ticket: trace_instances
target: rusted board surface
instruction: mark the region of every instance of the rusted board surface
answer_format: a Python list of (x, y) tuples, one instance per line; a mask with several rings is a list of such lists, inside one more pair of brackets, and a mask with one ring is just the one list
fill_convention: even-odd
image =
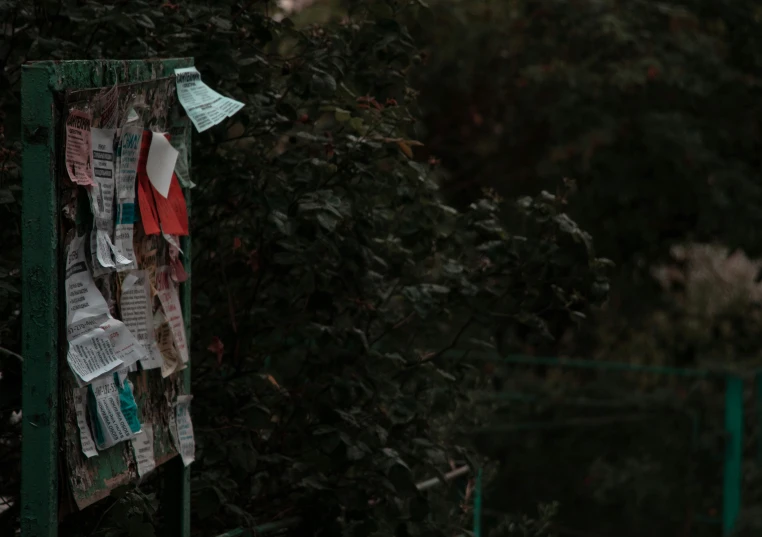
[[(99, 453), (97, 457), (87, 459), (82, 452), (72, 394), (77, 385), (71, 373), (67, 371), (65, 385), (62, 391), (62, 401), (64, 430), (63, 447), (67, 464), (67, 471), (69, 483), (76, 506), (82, 509), (108, 496), (113, 489), (138, 479), (136, 460), (130, 442), (123, 442)], [(140, 411), (141, 424), (152, 424), (154, 428), (154, 451), (157, 467), (178, 454), (169, 435), (169, 414), (171, 410), (169, 402), (174, 400), (180, 388), (180, 374), (162, 380), (157, 370), (130, 373), (129, 377), (135, 387), (135, 395)]]

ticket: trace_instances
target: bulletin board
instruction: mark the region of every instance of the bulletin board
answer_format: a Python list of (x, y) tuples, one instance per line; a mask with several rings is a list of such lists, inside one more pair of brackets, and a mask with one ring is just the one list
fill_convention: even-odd
[[(175, 209), (182, 205), (188, 231), (191, 212), (190, 151), (192, 121), (178, 99), (176, 70), (193, 68), (192, 58), (122, 61), (115, 60), (30, 62), (22, 67), (23, 203), (22, 225), (23, 263), (22, 267), (23, 425), (21, 513), (22, 537), (57, 536), (59, 520), (108, 496), (117, 487), (161, 474), (174, 502), (166, 515), (173, 535), (190, 535), (190, 466), (194, 454), (177, 441), (177, 417), (190, 415), (190, 324), (191, 242), (189, 233), (179, 233), (164, 218), (159, 221), (160, 233), (149, 236), (141, 210), (151, 208), (158, 221), (157, 206), (173, 196), (139, 205), (141, 174), (136, 171), (133, 206), (121, 199), (116, 177), (125, 126), (139, 127), (138, 161), (143, 158), (143, 145), (159, 135), (183, 158), (173, 161), (168, 187), (174, 190)], [(72, 333), (72, 303), (82, 300), (102, 312), (102, 319), (88, 319), (79, 327), (84, 335), (99, 329), (97, 340), (114, 346), (108, 356), (118, 355), (124, 368), (109, 370), (87, 382), (73, 370), (72, 362), (87, 368), (95, 363)], [(182, 346), (173, 333), (170, 344), (151, 354), (147, 340), (157, 342), (171, 330), (156, 330), (148, 336), (124, 318), (126, 292), (144, 285), (150, 281), (147, 304), (152, 313), (160, 309), (165, 321), (175, 315), (184, 332)], [(153, 434), (98, 447), (84, 440), (82, 423), (99, 442), (120, 429), (101, 420), (99, 395), (108, 395), (108, 390), (92, 388), (98, 383), (107, 386), (109, 376), (122, 388), (116, 401), (130, 400), (121, 410), (139, 425), (141, 435), (149, 428)], [(97, 275), (101, 240), (90, 240), (105, 220), (113, 226), (105, 232), (113, 249), (104, 256), (111, 261), (128, 259), (129, 270), (108, 269)], [(110, 198), (105, 187), (94, 197), (93, 188), (77, 182), (106, 177), (110, 173), (115, 181)], [(114, 134), (113, 145), (94, 136), (97, 128)], [(158, 297), (165, 289), (176, 302), (167, 305)], [(157, 197), (153, 180), (141, 191)], [(72, 245), (85, 242), (81, 254), (72, 255)], [(91, 146), (93, 142), (109, 147), (105, 152)], [(94, 420), (99, 420), (101, 436), (94, 429)], [(93, 288), (101, 298), (93, 301)], [(81, 289), (73, 289), (74, 278)], [(128, 226), (132, 235), (122, 233)]]
[(190, 536), (190, 465), (196, 457), (191, 415), (190, 373), (191, 191), (190, 163), (191, 129), (202, 132), (238, 112), (245, 105), (206, 86), (190, 58), (124, 61), (116, 60), (30, 62), (22, 66), (23, 203), (22, 226), (23, 258), (22, 276), (23, 424), (21, 515), (23, 537), (54, 537), (61, 517), (106, 498), (115, 488), (163, 473), (170, 500), (167, 517), (172, 536)]

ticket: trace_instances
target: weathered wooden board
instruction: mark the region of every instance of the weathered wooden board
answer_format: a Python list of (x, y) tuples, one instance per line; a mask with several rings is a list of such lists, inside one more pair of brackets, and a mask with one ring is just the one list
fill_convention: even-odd
[[(99, 452), (98, 456), (88, 459), (82, 452), (73, 395), (78, 386), (68, 366), (65, 355), (66, 342), (62, 341), (63, 354), (59, 362), (61, 384), (60, 405), (63, 435), (62, 444), (70, 490), (77, 508), (82, 509), (108, 496), (113, 489), (138, 479), (137, 466), (131, 442), (123, 442)], [(181, 374), (174, 374), (163, 380), (159, 369), (130, 373), (129, 378), (135, 389), (135, 398), (138, 405), (141, 424), (152, 424), (154, 432), (154, 455), (157, 467), (178, 454), (169, 433), (169, 421), (172, 410), (171, 404), (179, 393), (184, 393)], [(175, 99), (174, 77), (164, 77), (143, 83), (118, 85), (119, 93), (125, 96), (118, 102), (122, 115), (128, 98), (132, 100), (137, 93), (151, 108), (151, 117), (146, 126), (166, 130), (173, 126), (187, 126), (188, 120), (181, 114)], [(71, 187), (62, 189), (61, 212), (72, 212), (71, 200), (75, 200), (77, 219), (81, 228), (89, 210), (86, 199), (78, 188), (68, 183)], [(71, 91), (65, 94), (61, 117), (65, 119), (66, 109), (91, 107), (92, 99), (110, 87)], [(62, 220), (62, 241), (69, 229), (74, 229), (75, 223), (65, 216)], [(59, 184), (67, 184), (65, 166), (59, 165)], [(155, 263), (149, 266), (140, 258), (138, 269), (156, 270)], [(109, 284), (115, 292), (115, 273), (110, 273)], [(62, 158), (63, 144), (59, 144), (59, 164)], [(63, 241), (59, 251), (66, 252)], [(135, 233), (137, 243), (142, 235)], [(135, 251), (140, 249), (136, 243)]]

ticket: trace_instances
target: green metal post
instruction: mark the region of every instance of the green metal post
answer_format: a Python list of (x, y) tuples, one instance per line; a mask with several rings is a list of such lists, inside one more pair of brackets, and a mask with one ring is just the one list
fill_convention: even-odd
[(762, 372), (757, 372), (755, 376), (755, 418), (757, 430), (757, 463), (762, 465)]
[(724, 467), (723, 502), (722, 518), (723, 526), (723, 535), (726, 537), (732, 534), (736, 527), (741, 506), (742, 464), (743, 404), (743, 383), (741, 378), (729, 375), (726, 380), (725, 421), (726, 443)]
[(59, 333), (58, 289), (59, 275), (57, 193), (55, 171), (55, 109), (47, 69), (25, 64), (22, 69), (23, 190), (24, 196), (22, 212), (22, 292), (23, 314), (22, 322), (23, 386), (22, 429), (23, 439), (21, 503), (22, 537), (53, 537), (57, 536), (58, 490), (57, 450), (58, 446), (58, 355)]
[(480, 468), (477, 473), (475, 483), (474, 500), (473, 523), (473, 533), (474, 537), (481, 537), (482, 533), (481, 527), (482, 507), (483, 498), (482, 493), (482, 468)]
[[(182, 462), (181, 457), (177, 457), (169, 463), (168, 478), (171, 484), (170, 489), (174, 491), (172, 495), (173, 501), (170, 507), (170, 519), (174, 522), (171, 535), (178, 537), (190, 537), (191, 529), (191, 514), (190, 497), (191, 493), (190, 478), (190, 467), (185, 467)], [(181, 300), (186, 332), (186, 341), (191, 342), (191, 275), (192, 271), (191, 262), (191, 236), (182, 237), (183, 257), (185, 261), (185, 269), (189, 278), (182, 284), (181, 293)], [(191, 364), (189, 360), (186, 369), (182, 372), (183, 388), (184, 393), (191, 393)], [(185, 130), (186, 144), (188, 151), (188, 166), (190, 170), (191, 158), (191, 127), (189, 119), (185, 118), (181, 121), (187, 126)], [(191, 216), (191, 189), (184, 189), (189, 220)]]

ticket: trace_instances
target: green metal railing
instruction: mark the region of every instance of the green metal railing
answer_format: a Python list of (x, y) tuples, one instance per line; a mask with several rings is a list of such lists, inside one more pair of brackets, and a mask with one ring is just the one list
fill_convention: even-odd
[[(615, 373), (641, 373), (692, 378), (722, 378), (725, 384), (724, 411), (725, 448), (723, 464), (722, 505), (721, 523), (723, 536), (731, 536), (737, 526), (741, 509), (744, 413), (744, 379), (753, 376), (756, 393), (757, 415), (762, 417), (762, 373), (721, 370), (678, 368), (633, 364), (629, 363), (514, 355), (502, 357), (491, 354), (470, 354), (467, 358), (461, 355), (462, 359), (492, 362), (508, 365), (544, 366), (561, 368), (584, 369)], [(477, 497), (479, 501), (475, 502), (474, 517), (474, 532), (476, 537), (480, 537), (481, 529), (481, 470), (477, 479)], [(510, 425), (509, 429), (513, 431), (528, 430), (554, 426), (558, 424), (532, 423)], [(762, 444), (758, 453), (762, 461)]]
[[(724, 380), (725, 389), (724, 400), (724, 428), (726, 439), (723, 462), (721, 529), (724, 537), (732, 535), (737, 526), (741, 508), (744, 412), (744, 380), (753, 376), (756, 396), (756, 415), (762, 417), (762, 373), (756, 372), (749, 373), (737, 371), (681, 368), (652, 366), (615, 362), (606, 362), (587, 360), (521, 356), (470, 355), (466, 356), (448, 352), (448, 358), (494, 362), (508, 365), (541, 366), (577, 369), (586, 369), (614, 373), (639, 373), (700, 379), (716, 378)], [(482, 537), (484, 532), (483, 521), (483, 471), (480, 467), (475, 473), (473, 504), (473, 537)], [(248, 536), (270, 534), (293, 527), (300, 519), (289, 519), (260, 526), (253, 531), (238, 529), (220, 536), (225, 537)], [(555, 424), (530, 423), (518, 423), (505, 429), (517, 432), (559, 426)], [(436, 479), (419, 484), (420, 491), (442, 482)], [(464, 475), (469, 470), (462, 467), (457, 475)], [(758, 452), (762, 461), (762, 444)], [(694, 422), (694, 438), (698, 425)], [(592, 421), (588, 425), (601, 425)], [(572, 426), (581, 425), (575, 421)]]

